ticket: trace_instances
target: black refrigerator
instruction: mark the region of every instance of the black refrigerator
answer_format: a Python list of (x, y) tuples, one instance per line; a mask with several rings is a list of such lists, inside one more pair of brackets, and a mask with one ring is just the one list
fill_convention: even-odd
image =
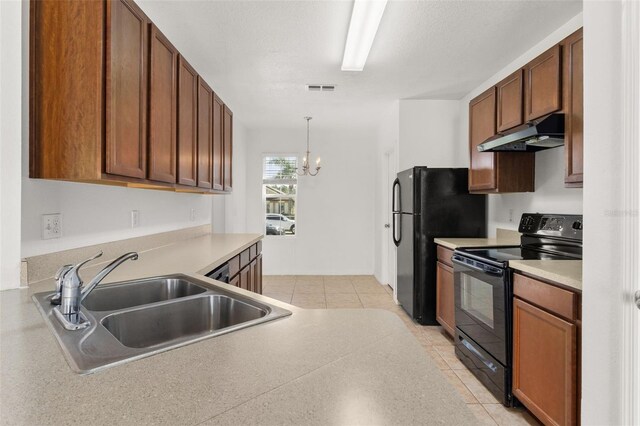
[(417, 322), (424, 325), (436, 325), (436, 248), (434, 237), (486, 237), (486, 195), (468, 194), (468, 168), (439, 168), (415, 167), (399, 173), (393, 184), (392, 193), (393, 240), (397, 248), (397, 298), (405, 311)]

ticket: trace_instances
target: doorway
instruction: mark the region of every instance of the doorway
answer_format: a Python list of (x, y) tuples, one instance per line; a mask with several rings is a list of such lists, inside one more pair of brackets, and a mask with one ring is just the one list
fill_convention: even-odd
[(395, 152), (391, 150), (384, 154), (383, 164), (384, 168), (383, 179), (385, 198), (384, 209), (385, 207), (384, 215), (385, 221), (383, 239), (383, 275), (386, 279), (386, 283), (393, 289), (393, 297), (397, 304), (396, 287), (396, 247), (393, 243), (392, 238), (392, 185), (397, 173), (395, 162)]

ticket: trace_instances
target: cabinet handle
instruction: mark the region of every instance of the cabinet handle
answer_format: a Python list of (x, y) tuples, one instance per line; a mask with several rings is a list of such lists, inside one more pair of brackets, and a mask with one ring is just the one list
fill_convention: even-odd
[(635, 292), (635, 303), (638, 309), (640, 309), (640, 290)]

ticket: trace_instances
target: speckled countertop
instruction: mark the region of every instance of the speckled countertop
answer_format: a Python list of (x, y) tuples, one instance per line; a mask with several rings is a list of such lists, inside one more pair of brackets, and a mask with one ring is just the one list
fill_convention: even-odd
[(577, 291), (582, 291), (582, 260), (513, 260), (509, 262), (509, 267), (526, 273), (539, 278), (553, 282)]
[[(270, 299), (263, 299), (291, 310), (292, 316), (213, 338), (86, 376), (77, 375), (69, 368), (55, 339), (30, 298), (30, 293), (49, 289), (50, 282), (30, 288), (0, 292), (0, 424), (200, 424), (426, 424), (476, 424), (477, 420), (398, 317), (392, 313), (380, 310), (304, 310)], [(110, 280), (134, 279), (143, 276), (179, 272), (190, 274), (215, 267), (214, 249), (205, 253), (212, 243), (196, 238), (161, 249), (149, 251), (136, 262), (121, 267)], [(247, 238), (240, 238), (233, 243), (227, 240), (226, 253), (219, 252), (219, 258), (228, 257), (248, 244)], [(230, 291), (245, 291), (229, 286)]]

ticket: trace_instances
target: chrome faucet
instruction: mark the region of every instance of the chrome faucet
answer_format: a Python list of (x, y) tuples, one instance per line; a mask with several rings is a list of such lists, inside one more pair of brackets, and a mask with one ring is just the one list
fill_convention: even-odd
[(128, 259), (134, 260), (138, 260), (138, 253), (134, 252), (127, 253), (116, 259), (99, 272), (86, 286), (83, 286), (83, 281), (79, 274), (79, 269), (85, 264), (102, 256), (103, 252), (100, 252), (90, 258), (79, 263), (72, 267), (68, 265), (63, 266), (56, 275), (57, 287), (58, 293), (52, 297), (51, 303), (61, 305), (55, 309), (56, 315), (67, 329), (76, 329), (83, 328), (89, 325), (85, 317), (80, 313), (80, 304), (102, 280), (117, 267)]

